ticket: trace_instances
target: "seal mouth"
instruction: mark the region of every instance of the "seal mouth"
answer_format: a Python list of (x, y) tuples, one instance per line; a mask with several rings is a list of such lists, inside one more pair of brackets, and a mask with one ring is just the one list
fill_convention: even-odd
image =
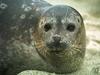
[(48, 47), (50, 52), (54, 52), (58, 53), (64, 51), (66, 49), (67, 45), (66, 43), (62, 42), (63, 43), (57, 42), (50, 42), (52, 43), (47, 43), (47, 47)]

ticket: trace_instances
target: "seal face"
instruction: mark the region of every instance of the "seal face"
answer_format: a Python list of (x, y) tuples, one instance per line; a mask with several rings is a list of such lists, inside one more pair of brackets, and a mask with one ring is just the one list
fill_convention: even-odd
[(56, 73), (66, 73), (75, 71), (80, 68), (84, 58), (85, 50), (85, 30), (82, 17), (81, 16), (74, 8), (67, 6), (63, 5), (59, 5), (57, 6), (53, 6), (47, 10), (43, 13), (39, 23), (38, 28), (36, 32), (36, 36), (34, 32), (34, 37), (36, 41), (36, 43), (35, 44), (38, 52), (44, 59), (46, 61), (54, 67)]
[(66, 73), (75, 71), (80, 68), (84, 58), (85, 50), (85, 31), (82, 17), (81, 16), (74, 8), (68, 6), (62, 5), (53, 6), (50, 4), (42, 0), (0, 0), (0, 47), (0, 75), (16, 75), (24, 70), (32, 70), (30, 69), (37, 70), (50, 72), (61, 73)]

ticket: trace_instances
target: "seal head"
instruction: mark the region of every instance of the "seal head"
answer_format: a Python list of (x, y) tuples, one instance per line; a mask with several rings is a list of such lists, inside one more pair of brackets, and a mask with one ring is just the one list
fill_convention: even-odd
[(58, 6), (53, 6), (47, 10), (43, 13), (38, 26), (37, 29), (37, 31), (33, 33), (36, 42), (35, 44), (38, 52), (43, 58), (47, 63), (52, 64), (50, 65), (54, 68), (54, 72), (59, 73), (66, 73), (75, 71), (81, 67), (84, 58), (85, 52), (85, 30), (83, 20), (81, 16), (78, 11), (77, 11), (73, 8), (69, 6), (63, 5), (56, 5)]

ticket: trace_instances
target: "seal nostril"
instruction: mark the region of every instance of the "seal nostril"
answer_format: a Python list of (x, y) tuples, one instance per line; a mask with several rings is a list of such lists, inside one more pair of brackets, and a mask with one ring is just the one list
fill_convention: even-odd
[(53, 36), (54, 43), (55, 42), (60, 42), (61, 41), (61, 37), (59, 36)]

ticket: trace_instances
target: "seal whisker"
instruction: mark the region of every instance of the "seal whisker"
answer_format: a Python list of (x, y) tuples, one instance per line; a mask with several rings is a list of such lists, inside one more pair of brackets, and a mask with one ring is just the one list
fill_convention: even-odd
[[(85, 53), (85, 37), (86, 39), (85, 29), (82, 16), (80, 14), (78, 11), (71, 7), (66, 5), (52, 5), (42, 0), (33, 0), (35, 1), (29, 0), (2, 0), (0, 5), (2, 6), (7, 5), (7, 8), (5, 9), (1, 9), (0, 12), (0, 37), (3, 42), (1, 40), (0, 47), (0, 75), (16, 75), (24, 70), (31, 70), (29, 69), (44, 71), (60, 74), (62, 74), (74, 72), (80, 68), (84, 59)], [(24, 3), (24, 7), (23, 5)]]

